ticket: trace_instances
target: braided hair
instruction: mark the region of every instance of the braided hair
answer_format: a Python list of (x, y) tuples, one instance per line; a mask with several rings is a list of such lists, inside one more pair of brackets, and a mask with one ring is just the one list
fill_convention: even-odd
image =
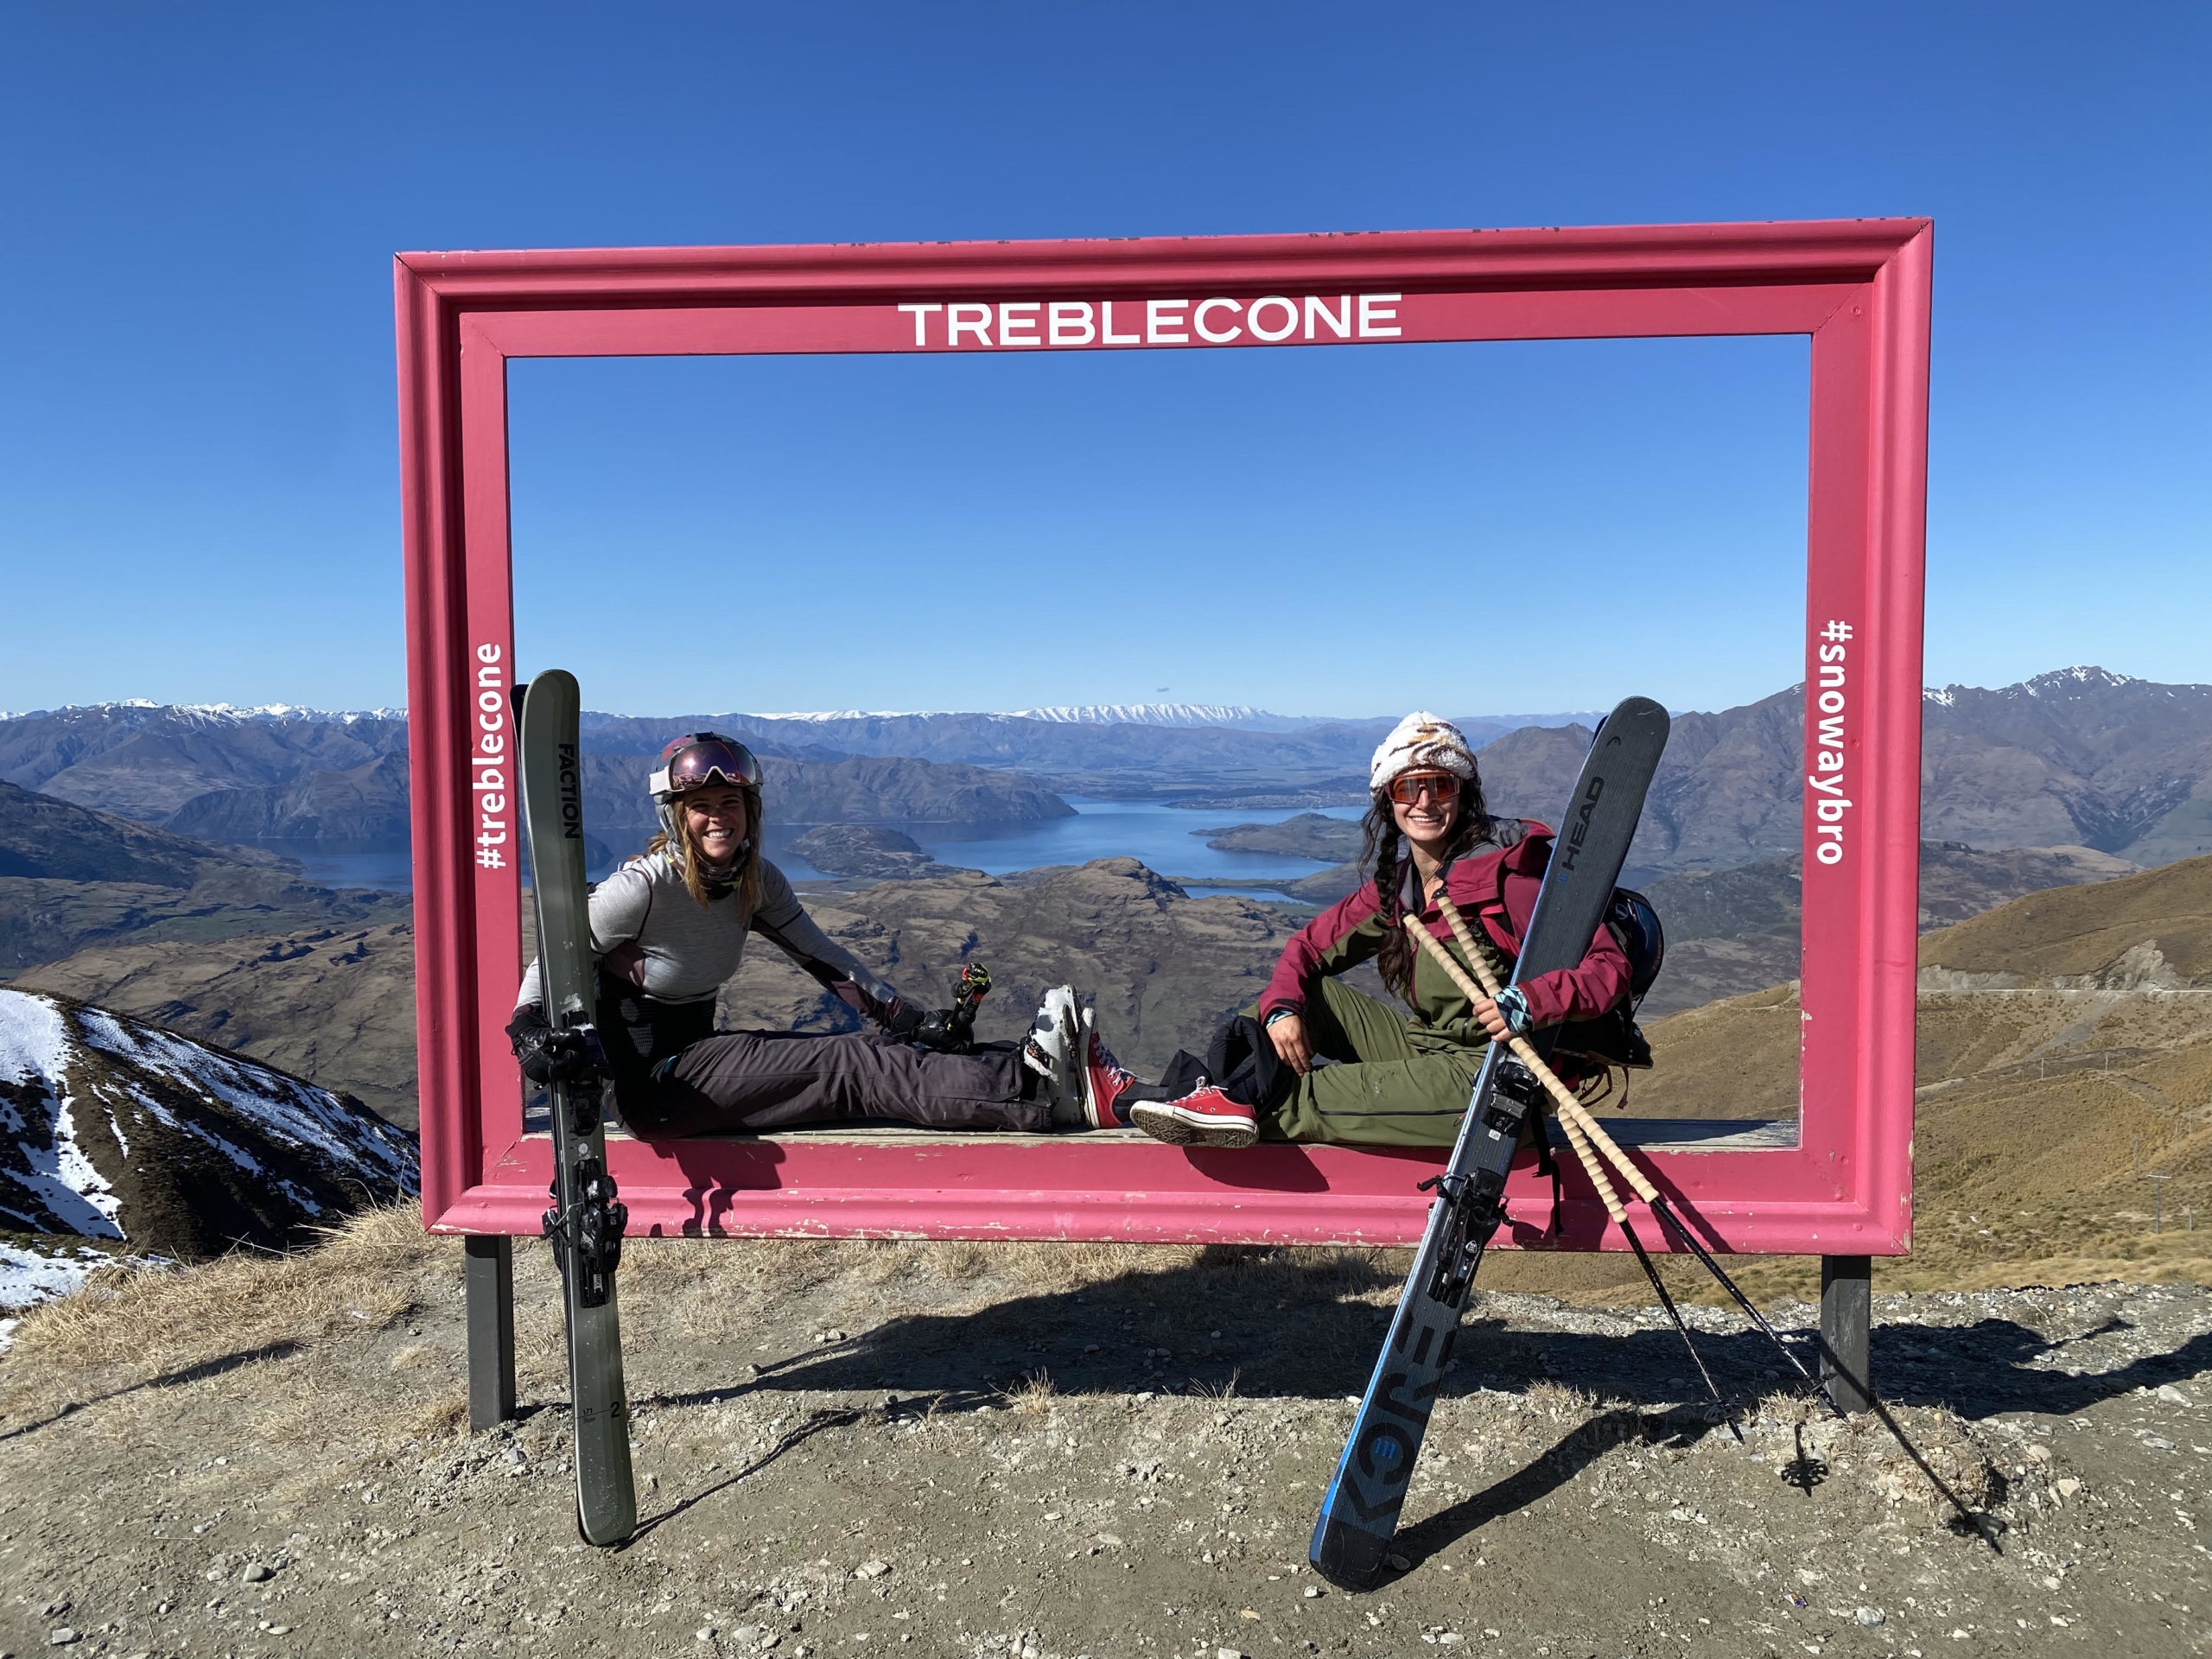
[[(1382, 925), (1382, 938), (1376, 964), (1388, 990), (1411, 1007), (1414, 944), (1404, 931), (1401, 873), (1403, 839), (1386, 785), (1373, 791), (1371, 806), (1363, 818), (1364, 838), (1361, 862), (1369, 868), (1378, 896), (1378, 918)], [(1445, 867), (1491, 839), (1495, 832), (1478, 775), (1462, 781), (1458, 798), (1458, 814), (1441, 856)]]

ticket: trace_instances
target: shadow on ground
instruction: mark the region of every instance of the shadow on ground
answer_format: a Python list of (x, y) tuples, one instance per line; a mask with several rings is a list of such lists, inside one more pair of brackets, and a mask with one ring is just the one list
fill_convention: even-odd
[[(760, 1365), (757, 1376), (664, 1399), (664, 1403), (706, 1403), (758, 1390), (889, 1391), (959, 1400), (1009, 1393), (1044, 1376), (1061, 1394), (1168, 1392), (1339, 1399), (1363, 1389), (1386, 1328), (1386, 1311), (1367, 1298), (1395, 1291), (1399, 1281), (1383, 1260), (1351, 1255), (1319, 1271), (1280, 1253), (1220, 1250), (1168, 1269), (1133, 1271), (1071, 1289), (1013, 1296), (969, 1312), (900, 1315), (867, 1332)], [(2212, 1336), (2197, 1335), (2164, 1352), (2138, 1353), (2101, 1370), (2091, 1345), (2109, 1338), (2128, 1349), (2134, 1329), (2119, 1319), (2074, 1338), (2053, 1338), (2012, 1319), (1985, 1319), (1968, 1325), (1884, 1324), (1874, 1331), (1874, 1386), (1891, 1404), (1948, 1407), (1970, 1420), (2014, 1410), (2071, 1414), (2105, 1399), (2212, 1369)], [(1447, 1395), (1492, 1389), (1517, 1393), (1545, 1380), (1582, 1390), (1601, 1402), (1649, 1410), (1705, 1397), (1678, 1336), (1665, 1325), (1619, 1334), (1529, 1328), (1510, 1318), (1518, 1300), (1486, 1304), (1479, 1292), (1445, 1389)], [(1720, 1390), (1738, 1403), (1783, 1389), (1797, 1378), (1770, 1340), (1749, 1326), (1697, 1336), (1697, 1346)], [(1791, 1337), (1799, 1358), (1812, 1367), (1811, 1332)]]
[(0, 1442), (10, 1440), (99, 1404), (144, 1390), (156, 1390), (188, 1386), (255, 1363), (286, 1358), (301, 1351), (301, 1344), (289, 1339), (237, 1351), (188, 1366), (81, 1401), (67, 1402), (48, 1415), (0, 1432)]

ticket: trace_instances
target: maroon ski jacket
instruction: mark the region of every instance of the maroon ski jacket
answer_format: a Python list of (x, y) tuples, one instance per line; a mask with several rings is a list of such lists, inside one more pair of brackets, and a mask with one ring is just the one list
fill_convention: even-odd
[[(1540, 888), (1553, 836), (1548, 827), (1529, 821), (1518, 826), (1523, 834), (1510, 845), (1457, 861), (1446, 874), (1446, 890), (1465, 918), (1510, 957), (1516, 957)], [(1309, 985), (1319, 976), (1338, 975), (1377, 955), (1384, 933), (1376, 883), (1371, 880), (1303, 927), (1287, 944), (1261, 1001), (1261, 1018), (1279, 1007), (1304, 1011)], [(1533, 1025), (1542, 1026), (1594, 1018), (1617, 1005), (1630, 988), (1630, 964), (1610, 931), (1601, 923), (1580, 964), (1535, 976), (1520, 985)], [(1411, 1003), (1425, 1025), (1448, 1027), (1471, 1016), (1466, 998), (1424, 950), (1415, 952)], [(1458, 956), (1461, 954), (1439, 907), (1431, 904), (1419, 913), (1431, 933)], [(1412, 866), (1402, 861), (1402, 906), (1409, 909), (1415, 897)]]

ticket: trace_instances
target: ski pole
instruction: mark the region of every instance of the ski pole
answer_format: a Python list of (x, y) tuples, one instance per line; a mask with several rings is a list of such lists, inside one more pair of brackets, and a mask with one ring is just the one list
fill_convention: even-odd
[[(1562, 1109), (1560, 1120), (1573, 1150), (1598, 1193), (1611, 1223), (1625, 1236), (1716, 1406), (1728, 1417), (1730, 1430), (1739, 1441), (1743, 1436), (1697, 1350), (1686, 1323), (1635, 1230), (1614, 1187), (1580, 1123)], [(1407, 916), (1403, 925), (1472, 1001), (1480, 990), (1415, 916)], [(1516, 1055), (1559, 1100), (1580, 1106), (1529, 1044), (1516, 1036), (1510, 1039)]]
[[(1524, 1056), (1560, 1103), (1563, 1125), (1571, 1119), (1578, 1122), (1622, 1173), (1639, 1198), (1672, 1234), (1690, 1249), (1760, 1331), (1769, 1338), (1802, 1380), (1817, 1386), (1816, 1380), (1770, 1323), (1685, 1224), (1665, 1198), (1541, 1059)], [(1449, 926), (1467, 952), (1488, 995), (1494, 1001), (1498, 985), (1484, 951), (1449, 895), (1440, 891), (1434, 897)], [(1526, 1045), (1515, 1037), (1516, 1057)], [(1440, 953), (1440, 957), (1452, 969), (1458, 965)], [(1434, 943), (1424, 928), (1420, 936)]]

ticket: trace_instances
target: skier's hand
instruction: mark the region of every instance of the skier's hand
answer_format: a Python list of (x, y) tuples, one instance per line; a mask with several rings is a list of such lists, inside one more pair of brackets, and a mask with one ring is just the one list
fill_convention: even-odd
[(598, 1074), (602, 1057), (594, 1033), (582, 1030), (563, 1029), (547, 1032), (543, 1041), (520, 1058), (523, 1072), (531, 1080), (537, 1084), (573, 1083)]
[(1504, 1042), (1505, 1038), (1525, 1038), (1529, 1033), (1529, 998), (1524, 998), (1516, 984), (1510, 984), (1494, 999), (1479, 997), (1476, 1001), (1476, 1018), (1491, 1035), (1491, 1042)]
[(545, 1020), (542, 1011), (534, 1006), (518, 1010), (507, 1029), (512, 1046), (524, 1077), (536, 1084), (545, 1085), (556, 1082), (571, 1082), (600, 1071), (604, 1058), (594, 1033), (588, 1029), (554, 1029)]
[(963, 1050), (969, 1046), (971, 1031), (967, 1023), (960, 1019), (957, 1009), (943, 1009), (926, 1013), (906, 1035), (906, 1039), (931, 1052), (948, 1052)]
[(1302, 1019), (1295, 1013), (1274, 1020), (1266, 1027), (1267, 1033), (1282, 1062), (1301, 1077), (1312, 1070), (1313, 1052), (1303, 1027)]
[(1497, 999), (1478, 999), (1472, 1005), (1472, 1013), (1494, 1042), (1503, 1040), (1510, 1035), (1523, 1035), (1530, 1027), (1530, 1019), (1523, 994), (1517, 987), (1508, 987), (1498, 993)]
[(550, 1080), (544, 1048), (553, 1032), (540, 1006), (526, 1005), (516, 1009), (506, 1028), (512, 1050), (527, 1078), (541, 1085)]

